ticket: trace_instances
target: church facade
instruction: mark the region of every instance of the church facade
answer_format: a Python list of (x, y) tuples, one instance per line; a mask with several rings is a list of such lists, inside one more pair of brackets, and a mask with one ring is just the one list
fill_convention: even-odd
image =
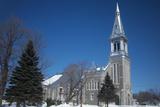
[[(118, 4), (117, 5), (115, 15), (115, 19), (111, 35), (109, 39), (110, 41), (110, 46), (111, 48), (109, 58), (109, 62), (105, 67), (97, 68), (91, 70), (85, 73), (85, 77), (87, 81), (86, 81), (82, 91), (83, 93), (82, 99), (84, 104), (92, 104), (94, 105), (99, 104), (98, 97), (97, 99), (98, 92), (100, 89), (101, 85), (100, 85), (104, 80), (106, 74), (107, 72), (110, 76), (116, 89), (116, 92), (118, 104), (123, 105), (131, 105), (132, 103), (131, 83), (131, 81), (130, 60), (128, 50), (128, 41), (124, 31), (120, 15), (120, 12)], [(49, 95), (52, 99), (56, 99), (60, 96), (57, 93), (60, 91), (58, 90), (60, 85), (56, 81), (56, 87), (52, 88), (52, 83), (49, 87), (46, 87), (46, 93), (45, 97), (48, 98)], [(61, 86), (61, 87), (61, 91), (66, 89)], [(53, 93), (57, 94), (57, 96), (53, 96), (52, 97)], [(65, 95), (63, 95), (63, 99), (65, 99)], [(52, 91), (47, 91), (49, 90), (54, 90)], [(54, 84), (53, 82), (54, 87), (55, 86)], [(64, 79), (59, 79), (62, 80)]]

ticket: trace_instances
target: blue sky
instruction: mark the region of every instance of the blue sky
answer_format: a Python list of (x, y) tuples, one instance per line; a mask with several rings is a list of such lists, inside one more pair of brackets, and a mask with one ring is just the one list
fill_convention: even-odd
[[(115, 11), (116, 5), (116, 0), (0, 0), (0, 21), (4, 21), (11, 16), (16, 16), (23, 20), (25, 26), (26, 26), (34, 31), (39, 32), (42, 36), (45, 46), (43, 50), (44, 56), (45, 58), (49, 59), (49, 62), (53, 63), (51, 67), (47, 69), (46, 74), (48, 77), (62, 71), (68, 65), (72, 63), (76, 63), (82, 61), (95, 62), (98, 66), (103, 66), (107, 64), (110, 50), (109, 37), (111, 33), (114, 20)], [(152, 88), (160, 88), (160, 77), (159, 79), (160, 71), (160, 13), (160, 0), (119, 0), (122, 21), (124, 28), (126, 34), (128, 39), (129, 45), (129, 53), (131, 60), (131, 66), (132, 88), (133, 92), (137, 92), (141, 90)]]

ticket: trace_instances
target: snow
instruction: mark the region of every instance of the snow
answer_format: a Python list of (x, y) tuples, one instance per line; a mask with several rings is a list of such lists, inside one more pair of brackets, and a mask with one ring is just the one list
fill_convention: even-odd
[[(119, 105), (109, 104), (109, 107), (160, 107), (158, 106), (144, 105)], [(72, 103), (68, 104), (64, 103), (65, 104), (57, 105), (58, 106), (54, 105), (50, 106), (51, 107), (80, 107), (80, 105), (76, 106), (72, 106), (74, 105)], [(106, 107), (103, 105), (104, 106), (91, 105), (83, 104), (82, 107)], [(16, 107), (15, 103), (13, 104), (10, 106), (7, 105), (7, 104), (3, 107)], [(47, 107), (46, 103), (45, 103), (41, 106), (39, 107)], [(36, 107), (34, 106), (25, 106), (28, 107)]]
[[(71, 104), (62, 104), (60, 105), (56, 106), (54, 105), (49, 107), (80, 107), (80, 105), (76, 106), (74, 106)], [(99, 107), (96, 105), (82, 105), (82, 107)]]
[[(10, 106), (8, 105), (9, 103), (5, 101), (4, 100), (2, 104), (4, 105), (1, 107), (16, 107), (16, 103), (12, 103), (12, 105)], [(47, 103), (45, 102), (39, 107), (47, 107)], [(26, 104), (26, 107), (37, 107), (35, 106), (27, 106)]]
[(109, 62), (108, 65), (102, 69), (106, 71), (110, 64)]
[[(109, 107), (159, 107), (157, 106), (143, 105), (119, 105), (109, 104)], [(53, 105), (49, 107), (80, 107), (80, 105), (76, 106), (74, 106), (71, 104), (62, 104), (57, 106)], [(89, 105), (83, 104), (82, 107), (106, 107), (104, 106), (90, 105)]]
[(100, 71), (102, 69), (99, 67), (95, 69), (98, 71)]
[(62, 74), (57, 74), (59, 75), (55, 75), (48, 79), (44, 81), (43, 80), (43, 85), (48, 85), (52, 84), (61, 78), (59, 77), (62, 77)]

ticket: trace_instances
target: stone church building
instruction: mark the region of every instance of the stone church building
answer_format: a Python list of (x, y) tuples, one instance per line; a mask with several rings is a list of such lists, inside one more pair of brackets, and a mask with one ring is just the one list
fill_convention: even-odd
[[(128, 105), (132, 104), (131, 82), (130, 61), (128, 50), (128, 41), (124, 31), (120, 15), (120, 12), (119, 7), (117, 2), (117, 5), (115, 15), (115, 19), (111, 35), (109, 39), (110, 41), (110, 45), (111, 49), (110, 51), (109, 60), (108, 64), (104, 67), (101, 67), (93, 69), (85, 73), (86, 76), (85, 77), (87, 81), (86, 80), (85, 85), (83, 88), (83, 103), (86, 104), (91, 104), (95, 105), (99, 102), (97, 98), (98, 92), (100, 88), (100, 84), (104, 81), (104, 78), (107, 72), (110, 76), (116, 89), (116, 91), (117, 99), (120, 105)], [(58, 99), (64, 101), (65, 97), (66, 96), (62, 94), (65, 89), (61, 83), (60, 81), (64, 81), (63, 77), (62, 75), (56, 75), (43, 82), (46, 82), (54, 78), (56, 78), (56, 80), (52, 81), (50, 82), (52, 83), (44, 84), (45, 94), (45, 98)]]

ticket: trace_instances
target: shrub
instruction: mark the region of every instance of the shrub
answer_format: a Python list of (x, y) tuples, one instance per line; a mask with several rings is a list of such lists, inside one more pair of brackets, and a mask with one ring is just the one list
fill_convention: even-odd
[(46, 100), (47, 106), (48, 107), (52, 105), (60, 105), (62, 102), (60, 100), (56, 100), (48, 99)]

